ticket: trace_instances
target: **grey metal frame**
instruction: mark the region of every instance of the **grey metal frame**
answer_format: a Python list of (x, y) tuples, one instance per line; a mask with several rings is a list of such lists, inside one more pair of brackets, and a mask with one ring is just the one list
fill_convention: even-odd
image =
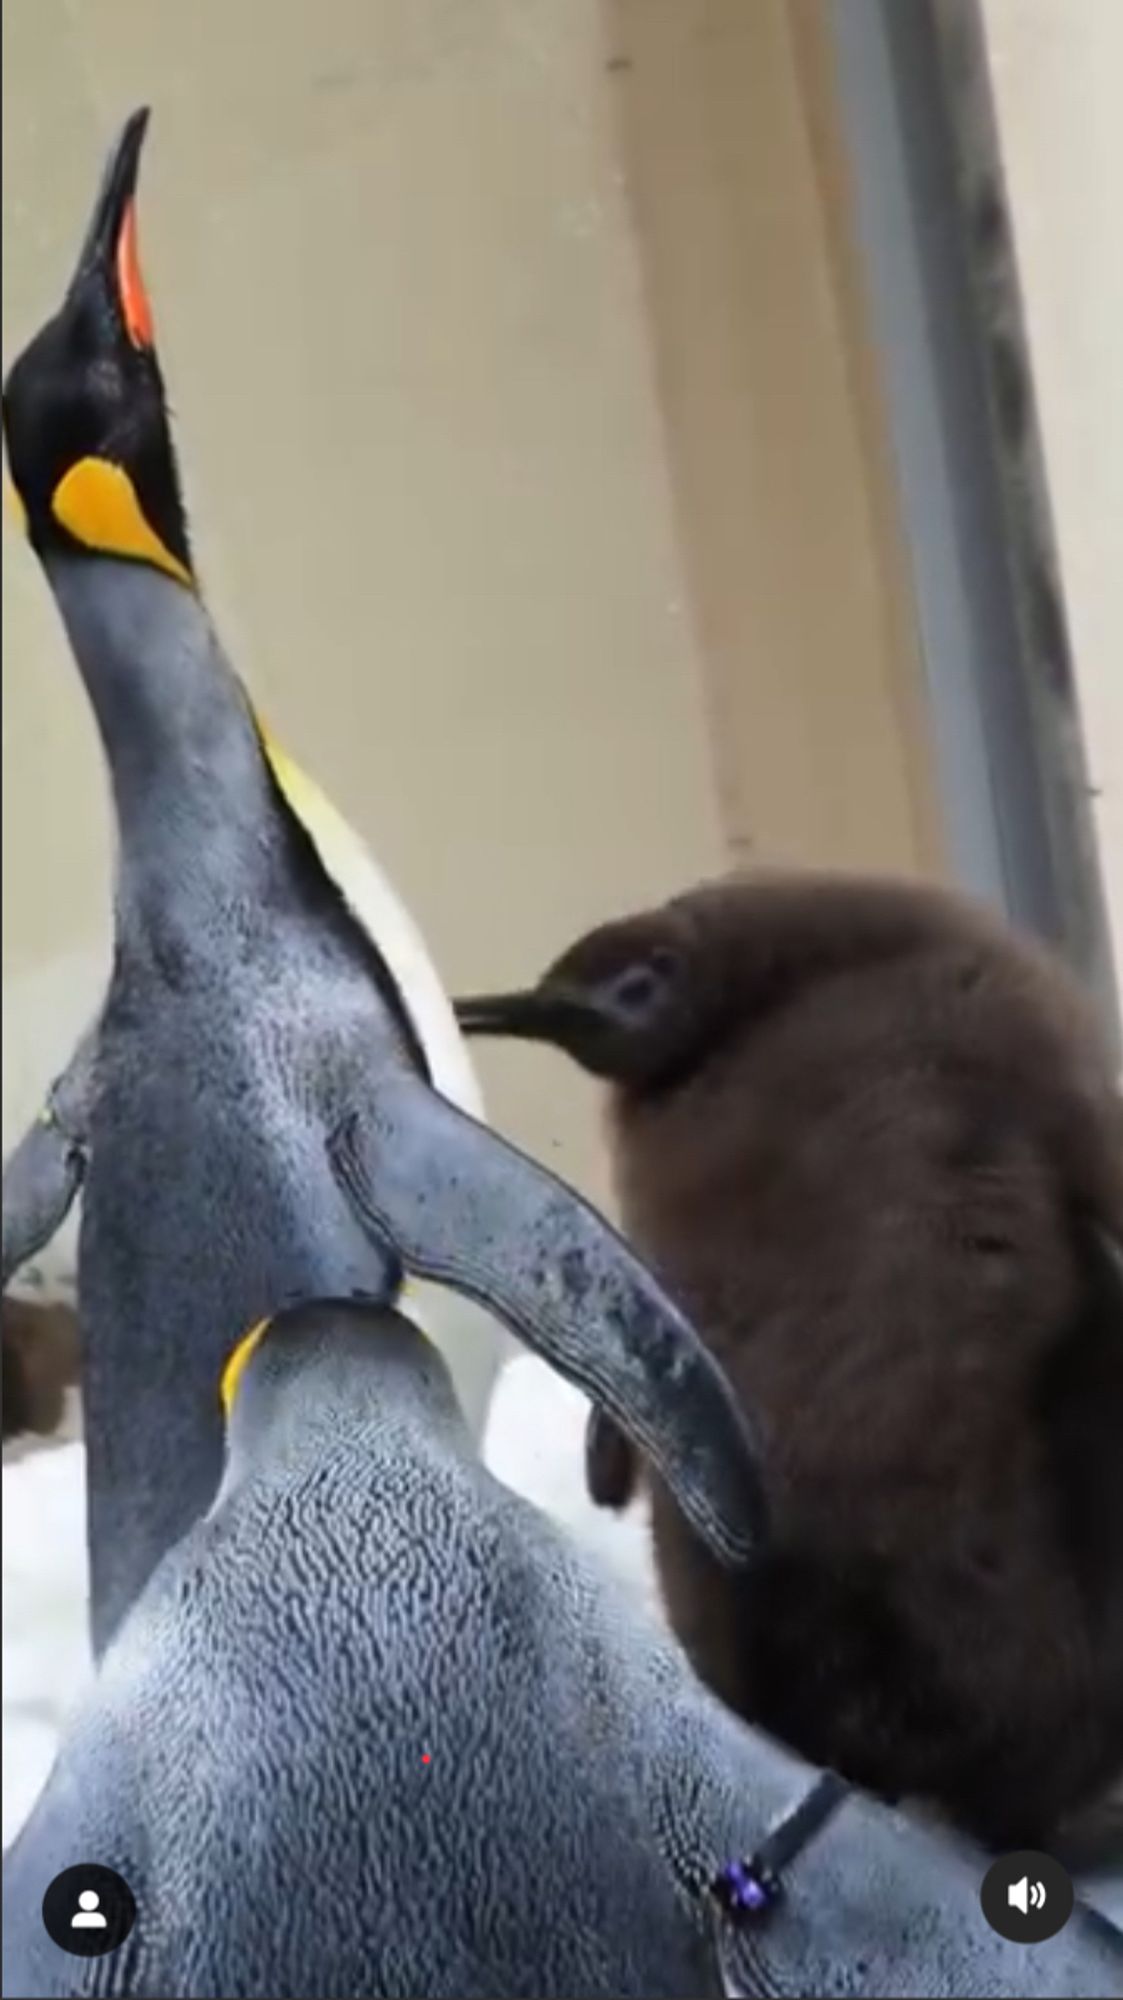
[(1096, 998), (1119, 1047), (1119, 1013), (1080, 725), (981, 23), (974, 0), (827, 0), (841, 118), (850, 158), (858, 245), (863, 259), (894, 459), (952, 865), (960, 881), (1060, 947)]

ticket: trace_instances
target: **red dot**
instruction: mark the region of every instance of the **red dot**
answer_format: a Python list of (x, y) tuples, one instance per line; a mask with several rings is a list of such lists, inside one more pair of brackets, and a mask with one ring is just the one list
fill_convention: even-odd
[(430, 1761), (429, 1753), (422, 1753), (421, 1761), (427, 1765)]

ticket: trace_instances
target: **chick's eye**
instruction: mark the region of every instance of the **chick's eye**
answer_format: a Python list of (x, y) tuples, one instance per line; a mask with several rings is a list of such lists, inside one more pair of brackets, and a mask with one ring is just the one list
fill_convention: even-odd
[(644, 964), (631, 967), (613, 983), (613, 998), (617, 1006), (629, 1014), (642, 1015), (653, 1010), (665, 996), (666, 981), (654, 964)]

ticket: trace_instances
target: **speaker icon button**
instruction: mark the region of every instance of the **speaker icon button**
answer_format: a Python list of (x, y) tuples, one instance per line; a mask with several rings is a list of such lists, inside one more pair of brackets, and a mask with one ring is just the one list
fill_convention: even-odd
[(1042, 1943), (1057, 1935), (1070, 1918), (1075, 1901), (1072, 1882), (1062, 1865), (1046, 1854), (1028, 1849), (1004, 1856), (994, 1862), (983, 1881), (980, 1896), (984, 1916), (992, 1929), (1010, 1942), (1030, 1944)]
[(1019, 1909), (1024, 1917), (1030, 1909), (1038, 1910), (1044, 1908), (1047, 1897), (1046, 1885), (1039, 1881), (1030, 1882), (1028, 1877), (1023, 1876), (1020, 1881), (1010, 1886), (1008, 1893), (1008, 1902), (1011, 1907)]

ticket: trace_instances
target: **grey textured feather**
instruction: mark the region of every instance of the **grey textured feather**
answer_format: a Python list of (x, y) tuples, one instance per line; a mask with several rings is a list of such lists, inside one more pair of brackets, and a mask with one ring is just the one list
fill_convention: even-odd
[(383, 1076), (366, 1104), (351, 1111), (330, 1147), (339, 1176), (376, 1239), (391, 1242), (413, 1272), (455, 1286), (498, 1313), (561, 1372), (611, 1411), (657, 1466), (693, 1525), (713, 1550), (731, 1564), (747, 1561), (767, 1526), (748, 1418), (737, 1411), (720, 1370), (700, 1344), (685, 1338), (634, 1253), (571, 1189), (424, 1087), (416, 1076)]
[[(1084, 1910), (1051, 1943), (1026, 1951), (989, 1932), (976, 1900), (983, 1859), (938, 1841), (889, 1810), (849, 1797), (789, 1868), (785, 1902), (754, 1932), (716, 1937), (703, 1890), (726, 1859), (751, 1852), (807, 1791), (816, 1774), (737, 1721), (697, 1684), (675, 1644), (640, 1621), (545, 1519), (479, 1465), (436, 1351), (396, 1315), (325, 1306), (286, 1317), (252, 1356), (234, 1410), (226, 1475), (213, 1509), (164, 1560), (109, 1651), (42, 1798), (6, 1864), (4, 1992), (14, 1995), (449, 1996), (788, 1994), (1105, 1995), (1121, 1990), (1123, 1946)], [(119, 1869), (138, 1898), (138, 1925), (120, 1951), (101, 1961), (70, 1958), (51, 1945), (38, 1916), (45, 1885), (83, 1855)]]

